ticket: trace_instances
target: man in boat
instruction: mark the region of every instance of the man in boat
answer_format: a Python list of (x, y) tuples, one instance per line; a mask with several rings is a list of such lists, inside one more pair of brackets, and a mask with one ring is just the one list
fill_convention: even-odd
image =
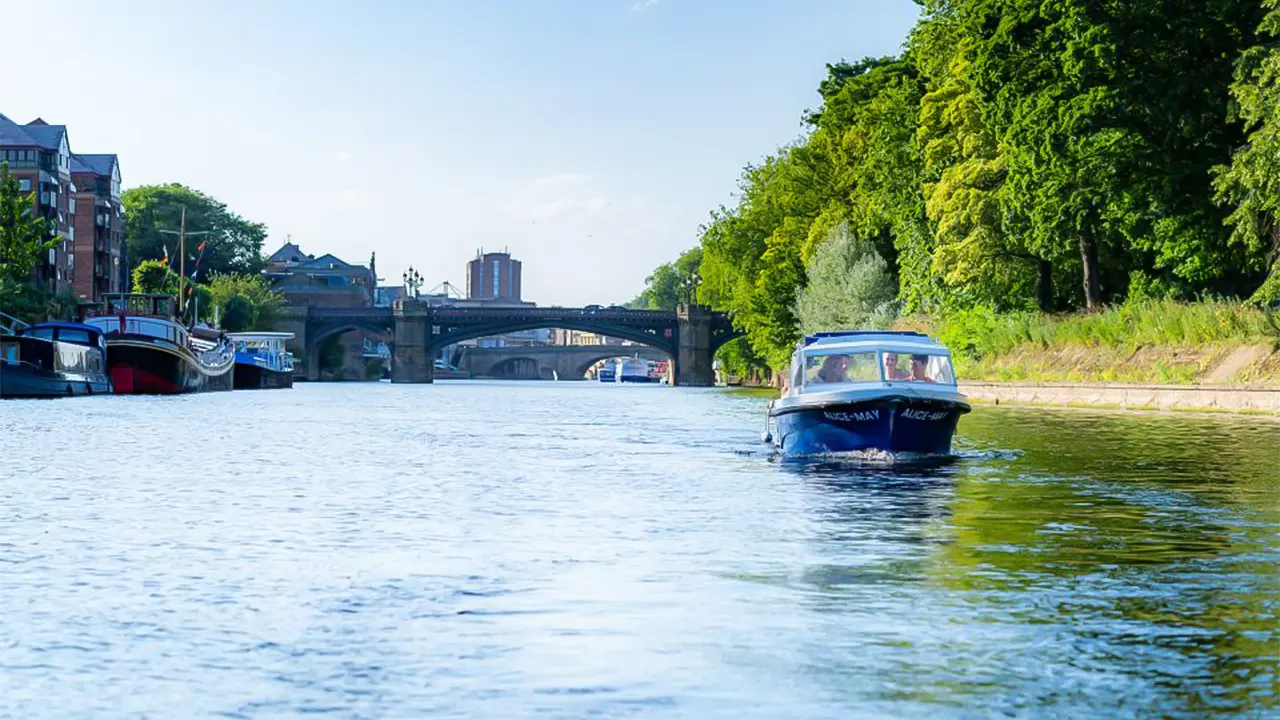
[(905, 380), (910, 379), (908, 375), (900, 371), (897, 366), (898, 357), (895, 353), (889, 352), (883, 353), (884, 376), (886, 381)]
[(911, 381), (924, 382), (934, 382), (927, 374), (927, 365), (928, 359), (927, 355), (921, 354), (913, 354), (911, 357), (911, 372), (907, 379)]

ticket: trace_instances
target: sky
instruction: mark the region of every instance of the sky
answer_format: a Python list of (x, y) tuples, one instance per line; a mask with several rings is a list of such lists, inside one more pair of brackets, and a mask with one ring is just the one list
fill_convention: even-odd
[(826, 63), (899, 52), (919, 9), (911, 0), (369, 0), (358, 3), (324, 0), (0, 0), (5, 58), (24, 58), (21, 71), (0, 73), (0, 112), (21, 123), (36, 118), (67, 126), (72, 152), (119, 154), (124, 186), (178, 182), (203, 191), (268, 228), (267, 253), (291, 238), (306, 251), (366, 264), (374, 251), (382, 284), (397, 284), (409, 265), (424, 275), (424, 293), (445, 280), (465, 288), (464, 264), (479, 251), (508, 250), (523, 263), (523, 297), (543, 305), (622, 304), (639, 293), (650, 270), (696, 244), (699, 226), (718, 205), (731, 204), (742, 168), (801, 135), (803, 110), (817, 106)]

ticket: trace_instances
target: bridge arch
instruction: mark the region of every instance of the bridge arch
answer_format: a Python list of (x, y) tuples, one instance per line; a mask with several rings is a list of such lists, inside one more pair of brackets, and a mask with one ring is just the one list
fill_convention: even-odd
[[(574, 376), (579, 377), (585, 376), (588, 370), (597, 363), (605, 359), (634, 357), (638, 355), (660, 355), (663, 360), (674, 362), (674, 356), (664, 350), (650, 346), (643, 346), (652, 351), (648, 353), (642, 352), (637, 353), (634, 346), (618, 346), (601, 346), (602, 352), (587, 355), (585, 361), (581, 355), (575, 359)], [(641, 359), (654, 360), (654, 357), (641, 357)], [(604, 352), (605, 348), (612, 348), (612, 351)]]
[(463, 328), (431, 335), (429, 342), (431, 349), (436, 350), (468, 340), (523, 331), (545, 329), (560, 329), (581, 331), (626, 340), (657, 349), (674, 358), (678, 339), (676, 327), (664, 328), (667, 332), (661, 335), (653, 334), (637, 329), (602, 323), (561, 319), (553, 321), (533, 320)]

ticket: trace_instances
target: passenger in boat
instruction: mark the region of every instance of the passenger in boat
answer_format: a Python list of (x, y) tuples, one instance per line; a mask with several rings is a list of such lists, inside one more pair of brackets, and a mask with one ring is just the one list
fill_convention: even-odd
[(847, 355), (830, 355), (825, 357), (822, 365), (814, 380), (815, 383), (840, 383), (845, 381), (850, 360)]
[(911, 371), (907, 380), (919, 382), (934, 382), (927, 374), (927, 365), (928, 359), (927, 355), (919, 354), (913, 354), (911, 357)]
[(897, 365), (898, 356), (890, 351), (883, 354), (884, 373), (885, 381), (904, 380), (910, 379), (906, 374), (898, 370)]

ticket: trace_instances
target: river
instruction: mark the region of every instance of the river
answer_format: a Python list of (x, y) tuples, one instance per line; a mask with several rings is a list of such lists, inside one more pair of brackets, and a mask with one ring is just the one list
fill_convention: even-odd
[(0, 717), (336, 717), (601, 718), (1276, 717), (1280, 710), (1280, 422), (1264, 418), (979, 407), (962, 421), (954, 461), (926, 466), (780, 463), (760, 442), (765, 398), (749, 392), (569, 383), (440, 382), (434, 385), (309, 384), (294, 389), (164, 398), (106, 397), (0, 403)]

